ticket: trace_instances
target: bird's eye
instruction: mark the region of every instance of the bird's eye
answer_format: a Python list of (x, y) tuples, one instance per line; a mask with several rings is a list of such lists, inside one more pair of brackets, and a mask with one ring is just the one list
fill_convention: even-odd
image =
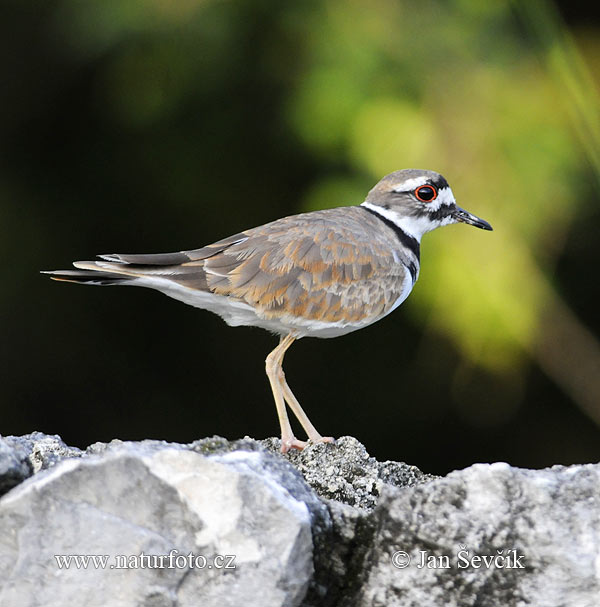
[(437, 196), (437, 189), (430, 185), (423, 185), (415, 189), (414, 193), (417, 199), (423, 202), (430, 202), (434, 200)]

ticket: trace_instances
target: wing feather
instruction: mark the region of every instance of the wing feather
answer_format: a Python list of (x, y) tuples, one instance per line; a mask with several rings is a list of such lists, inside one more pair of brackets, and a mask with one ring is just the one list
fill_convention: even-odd
[[(402, 264), (398, 264), (393, 257), (394, 238), (377, 224), (372, 231), (365, 231), (365, 222), (371, 219), (355, 207), (308, 214), (287, 218), (245, 232), (246, 239), (236, 243), (204, 261), (209, 288), (213, 292), (242, 300), (257, 308), (264, 317), (276, 317), (291, 314), (313, 320), (357, 322), (366, 315), (378, 315), (390, 310), (402, 294), (406, 280), (411, 280)], [(227, 280), (222, 279), (226, 270)]]
[(251, 305), (262, 318), (279, 318), (291, 315), (326, 322), (359, 323), (366, 317), (372, 318), (389, 312), (407, 291), (407, 281), (412, 281), (405, 264), (398, 263), (398, 242), (392, 230), (359, 207), (343, 207), (334, 209), (288, 217), (232, 236), (198, 249), (171, 253), (144, 255), (120, 254), (102, 255), (100, 261), (74, 262), (79, 272), (56, 273), (56, 278), (94, 282), (94, 274), (98, 274), (97, 284), (123, 284), (136, 277), (160, 278), (187, 288), (226, 296)]

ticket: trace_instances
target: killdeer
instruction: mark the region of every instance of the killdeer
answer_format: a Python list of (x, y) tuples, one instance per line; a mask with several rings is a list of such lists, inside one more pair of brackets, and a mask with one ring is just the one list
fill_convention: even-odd
[(242, 232), (198, 249), (164, 254), (121, 254), (99, 255), (99, 261), (80, 261), (72, 263), (77, 270), (48, 271), (53, 279), (95, 285), (129, 285), (153, 288), (190, 305), (216, 313), (232, 326), (256, 326), (280, 335), (279, 345), (266, 357), (266, 371), (274, 397), (281, 431), (281, 450), (302, 449), (307, 443), (295, 438), (286, 412), (286, 402), (312, 442), (332, 442), (332, 438), (323, 436), (315, 429), (287, 384), (282, 367), (284, 355), (294, 341), (307, 336), (325, 338), (337, 337), (370, 325), (392, 312), (408, 297), (418, 277), (420, 268), (420, 241), (423, 234), (441, 226), (459, 222), (490, 230), (490, 224), (457, 206), (452, 192), (444, 177), (432, 171), (409, 169), (394, 172), (386, 176), (373, 187), (362, 204), (294, 215)]

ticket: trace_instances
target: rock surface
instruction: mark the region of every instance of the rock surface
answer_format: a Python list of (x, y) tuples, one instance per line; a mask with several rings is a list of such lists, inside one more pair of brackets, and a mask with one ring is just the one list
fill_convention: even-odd
[(600, 465), (561, 467), (535, 471), (512, 468), (503, 462), (490, 465), (475, 465), (409, 491), (387, 487), (380, 499), (377, 510), (378, 526), (367, 559), (370, 565), (368, 576), (361, 589), (358, 606), (443, 605), (449, 607), (534, 605), (538, 607), (600, 607)]
[(34, 432), (26, 436), (20, 437), (9, 436), (4, 438), (0, 436), (0, 496), (36, 472), (50, 467), (62, 459), (70, 457), (77, 457), (82, 453), (78, 448), (68, 447), (57, 435), (48, 435), (38, 432)]
[(536, 471), (512, 468), (506, 464), (476, 465), (437, 479), (405, 464), (375, 461), (357, 440), (346, 436), (333, 445), (317, 445), (282, 457), (277, 451), (279, 441), (227, 440), (217, 437), (183, 445), (157, 441), (96, 443), (84, 451), (66, 446), (59, 437), (37, 434), (0, 438), (0, 525), (0, 604), (4, 607), (77, 606), (288, 606), (506, 606), (519, 605), (589, 607), (600, 605), (600, 465), (560, 467)]

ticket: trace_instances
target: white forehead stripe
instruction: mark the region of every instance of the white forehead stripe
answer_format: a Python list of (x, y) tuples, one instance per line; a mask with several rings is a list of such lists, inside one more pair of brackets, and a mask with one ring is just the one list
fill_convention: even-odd
[(429, 209), (433, 211), (438, 210), (442, 206), (451, 206), (455, 204), (455, 200), (452, 192), (450, 187), (446, 187), (438, 189), (438, 195), (436, 199), (429, 203), (426, 203)]
[(451, 190), (450, 187), (445, 187), (438, 189), (438, 195), (434, 203), (439, 201), (439, 205), (445, 205), (449, 206), (455, 203), (455, 199)]

